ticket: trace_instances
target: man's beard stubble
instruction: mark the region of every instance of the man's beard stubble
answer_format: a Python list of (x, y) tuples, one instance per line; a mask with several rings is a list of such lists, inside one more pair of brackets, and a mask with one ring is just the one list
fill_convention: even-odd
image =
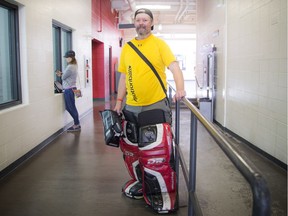
[(147, 35), (149, 32), (146, 27), (140, 26), (136, 28), (136, 31), (138, 35), (143, 36)]

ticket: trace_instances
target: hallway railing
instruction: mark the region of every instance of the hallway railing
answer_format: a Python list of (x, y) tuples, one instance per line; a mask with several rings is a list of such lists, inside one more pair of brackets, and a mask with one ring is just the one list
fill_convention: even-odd
[[(183, 98), (180, 102), (178, 100), (175, 104), (175, 126), (174, 130), (175, 134), (175, 144), (177, 152), (178, 153), (176, 158), (178, 179), (178, 185), (179, 183), (179, 162), (180, 162), (188, 193), (189, 198), (188, 203), (188, 216), (203, 215), (195, 192), (196, 184), (196, 163), (197, 141), (197, 120), (201, 123), (227, 156), (248, 182), (251, 188), (253, 196), (253, 200), (252, 215), (255, 216), (261, 215), (262, 216), (270, 216), (271, 214), (270, 193), (265, 180), (258, 170), (254, 166), (251, 161), (243, 158), (237, 151), (215, 128), (199, 111), (187, 98)], [(181, 101), (191, 112), (190, 131), (190, 146), (189, 169), (186, 164), (183, 154), (179, 145), (180, 131), (180, 111), (181, 113), (180, 105)], [(175, 91), (171, 85), (169, 85), (169, 96), (170, 102), (172, 97), (172, 91)]]

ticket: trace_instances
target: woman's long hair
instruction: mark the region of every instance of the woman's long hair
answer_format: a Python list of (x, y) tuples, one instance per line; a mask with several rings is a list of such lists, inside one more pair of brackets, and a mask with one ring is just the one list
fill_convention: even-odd
[(71, 57), (72, 59), (70, 63), (69, 61), (69, 64), (73, 64), (77, 65), (77, 61), (75, 57)]

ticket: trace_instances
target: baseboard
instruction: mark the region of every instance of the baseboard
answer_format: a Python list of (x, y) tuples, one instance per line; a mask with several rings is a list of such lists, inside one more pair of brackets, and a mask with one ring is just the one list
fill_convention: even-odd
[[(11, 173), (17, 168), (25, 162), (30, 158), (37, 154), (40, 151), (53, 141), (60, 135), (68, 128), (73, 125), (73, 122), (71, 122), (65, 126), (54, 133), (42, 142), (36, 146), (28, 152), (2, 170), (0, 172), (0, 180)], [(81, 119), (89, 113), (93, 111), (93, 109), (91, 109), (80, 115), (80, 119)]]
[(278, 159), (269, 154), (251, 143), (227, 128), (222, 126), (220, 123), (214, 120), (213, 122), (218, 126), (220, 127), (222, 131), (226, 132), (237, 139), (238, 140), (242, 142), (246, 145), (250, 147), (252, 149), (277, 165), (282, 168), (286, 170), (287, 172), (287, 164), (286, 164)]

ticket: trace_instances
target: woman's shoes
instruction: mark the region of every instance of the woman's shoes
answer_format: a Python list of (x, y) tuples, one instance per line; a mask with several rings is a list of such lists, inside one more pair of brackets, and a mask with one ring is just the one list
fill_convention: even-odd
[(79, 125), (75, 125), (71, 126), (71, 127), (67, 129), (67, 132), (73, 132), (80, 131), (81, 130), (81, 126)]

